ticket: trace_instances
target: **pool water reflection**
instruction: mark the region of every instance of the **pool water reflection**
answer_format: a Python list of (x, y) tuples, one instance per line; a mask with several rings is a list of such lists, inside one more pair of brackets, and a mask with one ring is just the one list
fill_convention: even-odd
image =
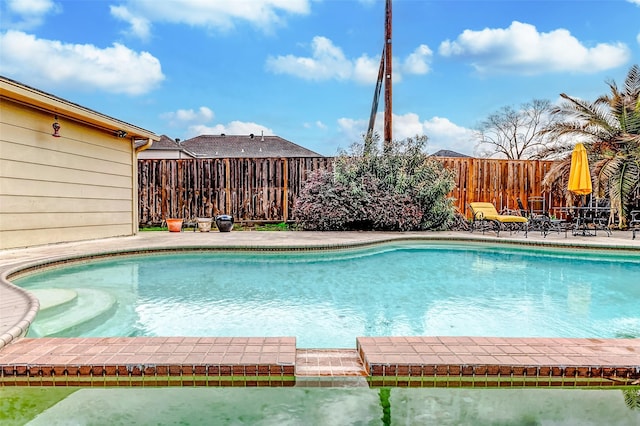
[(206, 425), (351, 425), (537, 425), (542, 424), (565, 425), (631, 425), (640, 423), (640, 410), (627, 407), (622, 390), (497, 389), (412, 389), (392, 388), (386, 395), (378, 389), (308, 389), (168, 388), (146, 389), (0, 388), (0, 420), (3, 425), (50, 425), (61, 424), (94, 425), (173, 424)]

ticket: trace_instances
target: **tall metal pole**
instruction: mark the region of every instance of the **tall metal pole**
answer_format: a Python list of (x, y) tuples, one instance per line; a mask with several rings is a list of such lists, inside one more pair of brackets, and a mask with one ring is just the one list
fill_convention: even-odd
[(384, 123), (384, 150), (389, 151), (391, 146), (392, 138), (392, 0), (386, 0), (385, 27), (385, 82), (385, 100)]

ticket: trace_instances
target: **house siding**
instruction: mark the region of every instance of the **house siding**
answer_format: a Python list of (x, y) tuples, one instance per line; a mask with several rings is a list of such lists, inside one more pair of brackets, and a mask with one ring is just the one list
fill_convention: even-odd
[(137, 213), (135, 209), (136, 160), (131, 139), (117, 139), (111, 134), (92, 126), (59, 117), (61, 137), (52, 137), (54, 114), (3, 98), (0, 103), (0, 249), (135, 234), (137, 227)]

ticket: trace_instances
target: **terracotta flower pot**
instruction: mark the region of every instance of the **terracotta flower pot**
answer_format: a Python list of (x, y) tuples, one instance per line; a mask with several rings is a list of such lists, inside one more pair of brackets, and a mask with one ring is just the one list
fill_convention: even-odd
[(197, 218), (197, 222), (199, 231), (202, 232), (210, 232), (213, 219), (214, 218)]
[(183, 220), (184, 219), (170, 218), (166, 220), (169, 232), (181, 232), (182, 228)]

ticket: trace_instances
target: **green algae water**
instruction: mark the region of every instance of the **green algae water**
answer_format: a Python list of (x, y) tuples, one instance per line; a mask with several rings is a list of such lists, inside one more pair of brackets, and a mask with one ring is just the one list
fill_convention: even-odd
[(470, 425), (477, 426), (510, 425), (536, 425), (627, 426), (640, 424), (640, 410), (630, 408), (625, 402), (623, 390), (497, 389), (382, 389), (364, 389), (238, 388), (69, 389), (47, 388), (0, 388), (0, 425), (54, 426), (59, 425), (236, 425), (266, 426), (331, 425)]
[(574, 337), (629, 338), (640, 337), (640, 252), (623, 256), (604, 253), (587, 253), (469, 245), (417, 244), (396, 244), (367, 249), (317, 252), (194, 252), (113, 258), (48, 270), (15, 280), (16, 284), (35, 293), (46, 307), (38, 316), (30, 331), (30, 336), (296, 336), (298, 348), (354, 348), (356, 336), (410, 336), (415, 335), (529, 337)]

